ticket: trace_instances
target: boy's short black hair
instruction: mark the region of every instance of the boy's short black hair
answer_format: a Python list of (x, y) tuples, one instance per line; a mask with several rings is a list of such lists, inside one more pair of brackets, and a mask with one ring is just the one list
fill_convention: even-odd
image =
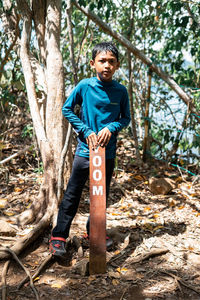
[(108, 52), (108, 51), (113, 53), (113, 55), (117, 58), (117, 62), (119, 59), (119, 55), (118, 50), (115, 45), (111, 42), (103, 42), (96, 44), (92, 51), (92, 59), (95, 60), (95, 57), (101, 52)]

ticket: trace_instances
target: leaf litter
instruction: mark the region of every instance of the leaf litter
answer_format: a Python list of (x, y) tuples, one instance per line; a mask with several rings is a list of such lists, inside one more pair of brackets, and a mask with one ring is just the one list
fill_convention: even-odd
[[(190, 299), (195, 300), (200, 299), (200, 278), (199, 274), (200, 264), (200, 185), (197, 179), (194, 183), (194, 178), (187, 176), (181, 176), (178, 170), (156, 161), (148, 165), (139, 166), (133, 158), (134, 150), (130, 138), (124, 133), (120, 135), (117, 165), (111, 186), (109, 199), (107, 207), (107, 232), (114, 241), (114, 246), (107, 254), (107, 273), (99, 275), (90, 276), (76, 272), (76, 264), (89, 257), (89, 250), (88, 245), (82, 238), (86, 230), (85, 226), (89, 213), (89, 201), (85, 201), (88, 197), (88, 183), (84, 189), (78, 213), (73, 222), (67, 247), (68, 253), (67, 260), (51, 259), (46, 267), (35, 279), (34, 283), (39, 293), (41, 299), (120, 299), (155, 300), (164, 299), (169, 300)], [(42, 180), (42, 175), (33, 172), (36, 166), (34, 160), (29, 158), (23, 159), (19, 157), (12, 162), (7, 163), (5, 172), (9, 172), (9, 180), (4, 173), (4, 180), (1, 184), (0, 208), (1, 212), (1, 219), (12, 225), (12, 217), (29, 207), (37, 194)], [(48, 242), (51, 229), (49, 228), (20, 258), (25, 266), (29, 267), (32, 275), (48, 256)], [(19, 291), (16, 287), (24, 277), (24, 273), (14, 262), (10, 267), (7, 278), (9, 299), (35, 299), (29, 288), (29, 284), (25, 284)], [(152, 177), (172, 177), (176, 185), (170, 194), (165, 195), (159, 194), (155, 195), (150, 191), (148, 181)], [(79, 257), (72, 240), (75, 235), (78, 239), (83, 248), (84, 257)], [(16, 237), (30, 231), (32, 226), (25, 226), (17, 229)], [(7, 236), (0, 233), (0, 241), (2, 246), (8, 244)], [(14, 149), (12, 143), (3, 148), (8, 152)], [(4, 263), (2, 261), (0, 265), (2, 271)], [(8, 245), (12, 243), (12, 237)]]

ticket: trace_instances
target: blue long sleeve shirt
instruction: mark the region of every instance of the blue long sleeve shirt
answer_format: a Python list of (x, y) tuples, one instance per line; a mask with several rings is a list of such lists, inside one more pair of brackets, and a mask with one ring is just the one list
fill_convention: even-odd
[[(112, 134), (111, 138), (106, 148), (106, 159), (114, 158), (116, 154), (116, 149), (117, 133), (129, 124), (130, 120), (129, 100), (127, 91), (125, 87), (114, 80), (110, 82), (103, 82), (97, 79), (97, 77), (93, 77), (88, 79), (83, 79), (74, 89), (64, 104), (62, 111), (64, 115), (78, 134), (78, 145), (76, 151), (76, 155), (85, 157), (89, 157), (89, 149), (85, 139), (93, 132), (97, 133), (105, 127), (109, 129)], [(77, 104), (81, 106), (80, 117), (79, 117), (74, 113), (74, 109)]]

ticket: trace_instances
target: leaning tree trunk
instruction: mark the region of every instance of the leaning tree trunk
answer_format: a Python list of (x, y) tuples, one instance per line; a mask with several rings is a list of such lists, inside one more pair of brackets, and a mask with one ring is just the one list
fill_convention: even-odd
[[(29, 243), (33, 241), (50, 222), (55, 220), (58, 205), (57, 190), (58, 170), (67, 127), (67, 123), (62, 115), (61, 110), (64, 100), (64, 79), (62, 57), (60, 49), (61, 0), (32, 0), (32, 7), (29, 6), (28, 1), (24, 0), (17, 0), (15, 7), (11, 0), (3, 0), (5, 12), (4, 16), (7, 32), (14, 34), (13, 28), (18, 25), (18, 19), (13, 21), (13, 13), (6, 14), (6, 10), (13, 10), (22, 20), (22, 27), (21, 38), (17, 39), (16, 46), (21, 62), (24, 75), (29, 105), (32, 119), (43, 164), (44, 172), (44, 176), (38, 197), (33, 203), (32, 206), (18, 217), (18, 222), (25, 224), (36, 221), (37, 224), (27, 237), (18, 240), (17, 244), (13, 246), (13, 250), (18, 254)], [(34, 56), (30, 49), (31, 33), (34, 29), (38, 41), (39, 57)], [(8, 256), (6, 253), (0, 253), (0, 258)], [(38, 88), (41, 93), (36, 93)]]

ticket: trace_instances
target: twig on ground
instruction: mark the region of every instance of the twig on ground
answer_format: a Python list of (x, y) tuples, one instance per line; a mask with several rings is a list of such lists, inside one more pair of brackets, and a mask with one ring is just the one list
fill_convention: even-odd
[[(32, 278), (33, 280), (39, 275), (42, 270), (52, 258), (53, 255), (51, 253), (42, 263), (33, 275)], [(28, 274), (20, 283), (18, 286), (18, 290), (28, 281), (29, 277)]]
[(120, 296), (120, 300), (123, 300), (123, 298), (128, 288), (129, 287), (126, 287), (123, 292), (121, 298)]
[(6, 275), (9, 267), (10, 261), (11, 260), (7, 260), (5, 264), (4, 265), (2, 273), (2, 300), (6, 300), (7, 299), (6, 294), (7, 285), (6, 282)]
[(123, 256), (127, 256), (128, 251), (130, 251), (130, 249), (132, 245), (133, 244), (129, 244), (129, 249), (125, 251), (124, 250), (121, 254), (117, 254), (117, 256), (113, 258), (110, 258), (109, 263), (111, 263), (111, 265), (114, 261), (119, 259), (123, 257)]
[(7, 247), (3, 248), (4, 247), (0, 248), (0, 251), (7, 252), (9, 252), (13, 257), (19, 264), (23, 269), (29, 278), (30, 280), (30, 285), (35, 295), (37, 300), (39, 300), (39, 296), (37, 291), (33, 283), (33, 281), (29, 271), (22, 263), (17, 256), (14, 251), (13, 251), (9, 248)]

